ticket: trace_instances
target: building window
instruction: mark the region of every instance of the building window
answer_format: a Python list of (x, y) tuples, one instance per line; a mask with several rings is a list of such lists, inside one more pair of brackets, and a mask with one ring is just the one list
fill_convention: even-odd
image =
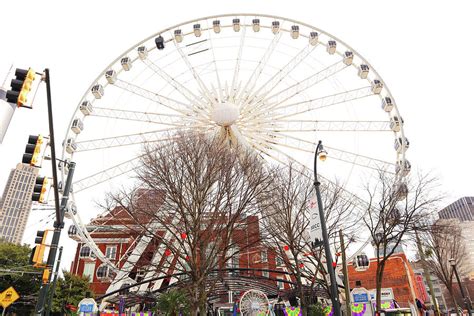
[(107, 246), (106, 248), (106, 252), (105, 254), (108, 259), (115, 260), (116, 258), (117, 246)]
[(262, 271), (262, 276), (265, 278), (269, 278), (269, 271)]
[(91, 251), (89, 246), (84, 245), (84, 246), (81, 247), (80, 252), (79, 254), (80, 258), (86, 258), (90, 257)]
[(93, 280), (95, 267), (95, 262), (86, 262), (84, 265), (83, 275), (84, 277), (88, 277), (90, 282), (94, 281)]
[(96, 275), (98, 279), (102, 280), (107, 279), (111, 279), (114, 277), (114, 273), (113, 272), (107, 264), (103, 264), (99, 266), (96, 272)]
[(265, 250), (261, 251), (261, 262), (268, 262), (267, 251), (268, 250)]
[(276, 265), (279, 266), (283, 265), (284, 261), (283, 263), (283, 259), (279, 256), (277, 256), (276, 259)]
[(280, 289), (284, 289), (284, 285), (282, 281), (278, 280), (277, 281), (277, 288)]

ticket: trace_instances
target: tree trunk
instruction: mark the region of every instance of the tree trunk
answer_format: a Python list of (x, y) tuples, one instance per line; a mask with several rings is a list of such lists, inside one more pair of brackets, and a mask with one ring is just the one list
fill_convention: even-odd
[(453, 290), (452, 286), (448, 288), (447, 288), (450, 295), (453, 300), (455, 310), (457, 315), (460, 316), (458, 308), (458, 306)]
[(380, 262), (377, 266), (376, 275), (376, 309), (377, 311), (381, 309), (381, 291), (382, 283), (384, 268), (385, 265), (384, 262)]

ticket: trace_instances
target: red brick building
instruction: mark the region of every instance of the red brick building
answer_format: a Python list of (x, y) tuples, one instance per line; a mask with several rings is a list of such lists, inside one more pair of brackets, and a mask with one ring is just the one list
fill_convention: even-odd
[[(401, 307), (409, 307), (408, 302), (414, 304), (415, 298), (420, 298), (422, 294), (419, 291), (416, 286), (414, 273), (404, 253), (398, 253), (389, 258), (385, 266), (384, 275), (382, 283), (382, 288), (392, 288), (395, 299), (399, 303)], [(376, 289), (376, 278), (377, 260), (374, 258), (370, 260), (370, 267), (365, 271), (356, 271), (353, 266), (349, 266), (349, 273), (350, 287), (353, 288), (356, 286), (356, 281), (360, 281), (362, 286), (368, 290)]]
[[(258, 269), (279, 270), (283, 271), (284, 262), (276, 257), (275, 253), (264, 248), (260, 242), (260, 230), (257, 216), (250, 216), (242, 219), (238, 229), (234, 232), (233, 238), (240, 250), (237, 257), (227, 261), (226, 268), (232, 268), (251, 269), (239, 271), (237, 274), (245, 280), (244, 284), (256, 279), (263, 280), (267, 289), (273, 288), (275, 292), (290, 288), (290, 285), (276, 279), (290, 280), (287, 275), (271, 271), (253, 271)], [(116, 208), (106, 215), (95, 218), (87, 225), (87, 229), (95, 243), (105, 256), (118, 267), (122, 267), (140, 239), (139, 229), (135, 221), (123, 208)], [(93, 254), (87, 245), (82, 243), (75, 230), (72, 226), (69, 230), (69, 236), (78, 242), (75, 256), (71, 266), (71, 272), (77, 275), (88, 276), (91, 281), (91, 288), (97, 296), (104, 294), (111, 283), (115, 275), (110, 268)], [(129, 277), (138, 282), (142, 280), (145, 275), (141, 268), (147, 266), (151, 263), (153, 255), (159, 246), (159, 241), (150, 242), (139, 258)], [(147, 223), (150, 219), (142, 218), (143, 222)], [(163, 282), (162, 287), (169, 285)], [(158, 234), (164, 235), (164, 230)]]

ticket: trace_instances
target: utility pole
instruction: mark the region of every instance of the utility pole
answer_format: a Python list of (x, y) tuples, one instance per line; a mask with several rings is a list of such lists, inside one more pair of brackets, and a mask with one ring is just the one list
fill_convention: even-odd
[[(44, 79), (46, 86), (48, 109), (48, 119), (50, 135), (51, 160), (52, 164), (54, 198), (56, 213), (56, 219), (54, 223), (54, 231), (47, 262), (46, 270), (52, 270), (56, 259), (56, 255), (60, 238), (61, 232), (64, 226), (64, 215), (67, 209), (67, 205), (71, 188), (73, 175), (75, 168), (75, 163), (71, 161), (68, 165), (68, 173), (60, 205), (59, 202), (58, 179), (57, 173), (54, 131), (53, 116), (49, 68), (44, 70)], [(50, 286), (51, 275), (50, 273), (46, 281), (45, 280), (40, 289), (38, 300), (35, 310), (35, 315), (42, 315), (45, 310), (45, 303)]]
[(52, 306), (52, 302), (54, 295), (57, 282), (58, 273), (62, 255), (63, 248), (62, 245), (59, 249), (58, 259), (56, 265), (56, 267), (54, 275), (53, 282), (52, 286), (50, 290), (49, 296), (46, 303), (46, 309), (45, 316), (49, 316)]
[(317, 163), (318, 157), (323, 161), (326, 157), (326, 153), (322, 145), (322, 141), (319, 141), (315, 151), (314, 164), (314, 184), (316, 191), (317, 201), (319, 213), (321, 228), (326, 259), (327, 269), (330, 279), (330, 285), (331, 299), (335, 316), (341, 316), (341, 311), (340, 306), (339, 295), (335, 273), (335, 267), (334, 269), (333, 264), (329, 241), (326, 225), (324, 210), (321, 197), (320, 188), (320, 183), (318, 180), (317, 167)]
[(417, 230), (415, 228), (415, 233), (418, 250), (422, 267), (423, 268), (424, 276), (428, 284), (429, 289), (431, 297), (431, 301), (433, 302), (435, 310), (438, 316), (441, 315), (440, 312), (438, 304), (436, 298), (432, 283), (429, 270), (428, 269), (425, 262), (425, 257)]
[(346, 307), (346, 315), (350, 315), (351, 313), (351, 299), (349, 283), (349, 278), (347, 264), (346, 259), (346, 255), (344, 239), (342, 229), (340, 229), (339, 232), (340, 241), (342, 258), (342, 268), (344, 279), (344, 284), (346, 300), (345, 299)]

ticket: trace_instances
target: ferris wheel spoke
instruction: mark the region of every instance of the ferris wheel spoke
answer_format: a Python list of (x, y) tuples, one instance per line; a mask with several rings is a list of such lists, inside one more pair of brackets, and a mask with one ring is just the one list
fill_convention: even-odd
[(77, 148), (76, 152), (79, 152), (95, 150), (105, 149), (117, 147), (141, 144), (148, 142), (157, 142), (170, 140), (175, 138), (171, 137), (163, 137), (168, 133), (174, 131), (179, 131), (190, 127), (182, 126), (182, 127), (162, 129), (149, 132), (139, 133), (96, 139), (88, 140), (77, 142)]
[(201, 78), (195, 68), (191, 63), (189, 60), (188, 56), (183, 51), (180, 45), (175, 41), (173, 41), (174, 44), (182, 59), (185, 63), (191, 73), (192, 73), (193, 77), (197, 83), (202, 92), (206, 97), (207, 101), (212, 104), (215, 104), (215, 101), (210, 91)]
[(142, 60), (146, 66), (152, 70), (159, 76), (166, 81), (179, 93), (191, 104), (192, 104), (200, 111), (204, 111), (205, 105), (201, 101), (199, 97), (192, 92), (183, 84), (179, 82), (173, 77), (166, 72), (153, 62), (147, 58)]
[[(335, 159), (346, 163), (353, 164), (363, 167), (373, 169), (378, 171), (383, 170), (390, 173), (394, 173), (395, 169), (395, 165), (392, 163), (362, 155), (357, 154), (344, 150), (339, 149), (325, 145), (325, 148), (331, 153), (330, 158)], [(309, 153), (314, 153), (317, 143), (286, 134), (277, 133), (285, 139), (276, 145)]]
[(171, 110), (184, 115), (189, 115), (193, 113), (190, 110), (191, 106), (183, 103), (179, 101), (166, 97), (125, 81), (117, 79), (113, 85), (124, 90), (159, 104)]
[[(340, 184), (335, 183), (327, 178), (320, 174), (319, 175), (325, 182), (329, 184), (327, 188), (331, 191), (335, 188), (342, 191), (344, 200), (351, 203), (362, 210), (365, 210), (365, 207), (368, 205), (367, 202), (345, 188), (341, 188)], [(305, 165), (288, 154), (288, 153), (277, 148), (271, 148), (277, 154), (278, 154), (287, 159), (287, 161), (277, 157), (273, 154), (266, 151), (261, 151), (265, 154), (270, 158), (284, 165), (288, 165), (288, 162), (292, 162), (299, 166), (302, 170), (306, 170), (306, 172), (302, 172), (302, 175), (307, 176), (314, 173)]]
[(213, 29), (209, 27), (209, 20), (207, 20), (209, 39), (210, 45), (210, 49), (212, 56), (214, 67), (214, 71), (216, 76), (218, 89), (217, 94), (213, 94), (219, 99), (219, 102), (223, 102), (223, 97), (222, 86), (218, 68), (217, 65), (214, 48), (213, 41), (213, 37), (211, 29)]
[(260, 108), (266, 109), (270, 103), (272, 107), (277, 106), (287, 101), (303, 92), (317, 84), (335, 75), (341, 71), (349, 67), (341, 61), (341, 60), (310, 76), (301, 81), (298, 82), (262, 100), (253, 106), (253, 109), (262, 107)]
[(110, 180), (117, 177), (128, 173), (135, 170), (141, 166), (140, 159), (145, 155), (140, 155), (133, 158), (98, 172), (78, 180), (73, 183), (74, 194)]
[(290, 110), (291, 112), (274, 117), (275, 120), (279, 120), (289, 118), (297, 115), (340, 104), (371, 96), (374, 95), (370, 86), (360, 88), (342, 92), (314, 99), (296, 103), (284, 105), (269, 110), (253, 112), (249, 115), (249, 119), (253, 119), (264, 116), (268, 116), (269, 111), (274, 112), (282, 110)]
[[(126, 110), (109, 108), (98, 107), (94, 107), (94, 112), (92, 112), (91, 116), (109, 118), (121, 120), (127, 120), (159, 124), (163, 125), (176, 126), (182, 126), (184, 121), (188, 121), (190, 122), (203, 120), (193, 116), (186, 116), (175, 114), (158, 113), (137, 111)], [(164, 120), (165, 118), (169, 121)]]
[[(239, 93), (237, 99), (242, 100), (247, 100), (249, 96), (251, 91), (255, 88), (256, 84), (268, 61), (275, 50), (275, 48), (282, 36), (282, 32), (275, 35), (270, 43), (261, 59), (259, 61), (256, 67), (248, 79), (246, 83)], [(241, 104), (241, 111), (245, 111), (246, 102)]]
[(276, 121), (272, 120), (259, 121), (258, 123), (254, 123), (250, 122), (246, 123), (242, 123), (242, 128), (246, 130), (251, 130), (255, 132), (261, 131), (263, 129), (273, 132), (294, 133), (322, 131), (341, 132), (391, 132), (390, 125), (390, 121), (332, 121), (316, 120), (284, 120)]
[(241, 34), (239, 47), (235, 65), (234, 68), (233, 78), (232, 80), (230, 93), (229, 91), (228, 94), (233, 102), (235, 102), (235, 98), (237, 91), (237, 84), (239, 76), (240, 71), (240, 67), (245, 38), (247, 26), (243, 25), (241, 30)]
[(316, 47), (309, 44), (307, 46), (298, 52), (299, 53), (295, 56), (282, 68), (271, 78), (266, 82), (251, 95), (246, 101), (244, 108), (250, 104), (260, 103), (273, 89), (297, 67)]

